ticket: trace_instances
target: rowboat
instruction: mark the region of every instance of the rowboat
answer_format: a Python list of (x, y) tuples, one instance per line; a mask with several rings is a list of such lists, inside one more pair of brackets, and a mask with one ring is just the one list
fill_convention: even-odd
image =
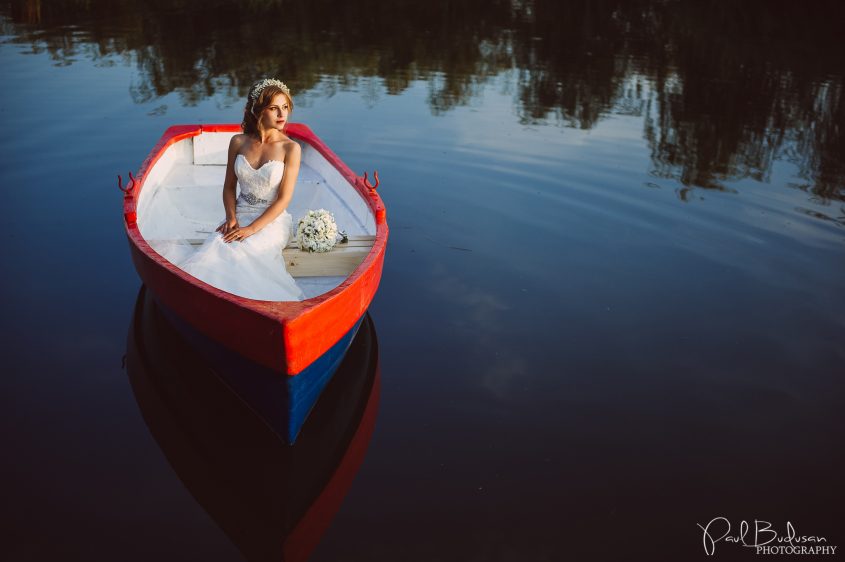
[(140, 412), (155, 441), (185, 487), (247, 560), (307, 561), (340, 508), (365, 457), (373, 432), (378, 409), (380, 376), (377, 335), (372, 320), (366, 315), (342, 362), (309, 416), (295, 445), (289, 445), (274, 432), (216, 376), (224, 367), (196, 348), (169, 319), (144, 286), (139, 292), (127, 340), (126, 364), (128, 377)]
[(340, 362), (376, 292), (381, 276), (388, 233), (385, 207), (376, 190), (378, 178), (371, 184), (366, 173), (359, 177), (304, 124), (290, 124), (286, 134), (302, 145), (302, 162), (294, 195), (288, 209), (295, 221), (309, 209), (324, 208), (334, 213), (338, 226), (346, 231), (350, 241), (325, 254), (310, 254), (289, 246), (284, 251), (286, 267), (308, 298), (297, 302), (260, 301), (230, 294), (189, 275), (168, 259), (164, 250), (173, 241), (199, 242), (220, 223), (222, 210), (221, 195), (230, 137), (240, 131), (239, 125), (179, 125), (168, 128), (125, 188), (119, 176), (118, 185), (124, 193), (123, 214), (132, 260), (141, 279), (175, 323), (253, 363), (262, 374), (237, 376), (228, 383), (293, 444), (305, 419)]

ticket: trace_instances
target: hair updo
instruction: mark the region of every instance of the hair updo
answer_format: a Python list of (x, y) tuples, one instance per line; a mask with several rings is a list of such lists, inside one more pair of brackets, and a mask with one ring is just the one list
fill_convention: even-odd
[[(267, 80), (258, 82), (251, 87), (248, 95), (244, 111), (244, 115), (241, 127), (244, 133), (249, 134), (259, 134), (258, 119), (262, 112), (270, 105), (272, 101), (277, 95), (282, 94), (287, 98), (290, 110), (292, 113), (294, 105), (292, 98), (286, 86), (281, 86), (274, 84), (266, 84)], [(255, 90), (259, 90), (257, 94)]]

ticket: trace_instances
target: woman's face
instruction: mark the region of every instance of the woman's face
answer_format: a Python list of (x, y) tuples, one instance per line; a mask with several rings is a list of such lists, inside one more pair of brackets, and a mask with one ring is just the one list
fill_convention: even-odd
[(275, 96), (271, 101), (270, 105), (263, 110), (259, 120), (260, 129), (268, 130), (274, 128), (282, 132), (287, 121), (290, 111), (290, 104), (287, 97), (281, 93)]

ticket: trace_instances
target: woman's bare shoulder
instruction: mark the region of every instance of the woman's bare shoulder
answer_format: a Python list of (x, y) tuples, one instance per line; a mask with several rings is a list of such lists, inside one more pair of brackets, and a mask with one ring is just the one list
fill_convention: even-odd
[(289, 138), (285, 138), (282, 142), (282, 147), (286, 155), (291, 154), (301, 154), (301, 148), (300, 144), (293, 140)]
[(249, 136), (243, 133), (239, 133), (232, 136), (230, 143), (230, 148), (239, 148), (245, 143)]

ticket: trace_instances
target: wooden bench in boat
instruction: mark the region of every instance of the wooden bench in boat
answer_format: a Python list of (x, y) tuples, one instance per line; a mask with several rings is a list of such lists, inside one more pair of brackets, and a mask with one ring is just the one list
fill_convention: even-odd
[[(374, 244), (375, 236), (367, 235), (350, 236), (346, 243), (337, 243), (331, 251), (322, 253), (303, 251), (298, 248), (296, 241), (290, 241), (283, 251), (287, 271), (294, 277), (310, 277), (349, 276), (362, 262)], [(193, 245), (201, 245), (205, 239), (192, 239), (188, 241)]]
[(368, 254), (374, 243), (375, 236), (349, 236), (347, 243), (337, 243), (331, 251), (323, 253), (308, 252), (299, 249), (295, 241), (288, 244), (283, 253), (287, 270), (293, 277), (326, 276), (349, 276), (361, 263)]

